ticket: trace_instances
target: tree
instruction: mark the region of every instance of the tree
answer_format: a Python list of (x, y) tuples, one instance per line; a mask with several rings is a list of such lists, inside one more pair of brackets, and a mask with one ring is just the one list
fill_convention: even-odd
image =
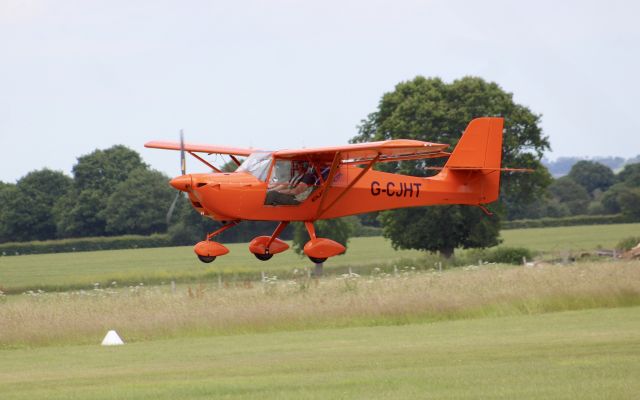
[(101, 236), (107, 234), (106, 228), (107, 224), (104, 211), (107, 206), (107, 202), (119, 183), (124, 182), (135, 169), (144, 169), (148, 168), (142, 161), (138, 153), (120, 144), (104, 150), (96, 150), (89, 154), (79, 157), (77, 164), (73, 167), (74, 183), (72, 188), (55, 206), (54, 211), (58, 235), (64, 237)]
[(58, 199), (67, 193), (71, 187), (73, 182), (71, 178), (58, 171), (53, 171), (45, 168), (37, 171), (32, 171), (18, 181), (17, 186), (23, 195), (21, 201), (27, 201), (36, 205), (26, 211), (32, 215), (32, 226), (23, 225), (22, 228), (25, 231), (23, 237), (28, 237), (30, 241), (35, 239), (39, 240), (52, 239), (56, 237), (56, 226), (53, 214), (53, 208)]
[(612, 170), (608, 167), (600, 163), (592, 161), (586, 161), (582, 160), (573, 165), (568, 175), (572, 180), (586, 189), (588, 193), (592, 195), (596, 189), (603, 191), (605, 191), (615, 183), (615, 176)]
[(631, 204), (627, 201), (633, 198), (633, 194), (626, 193), (640, 187), (640, 163), (628, 164), (622, 171), (617, 174), (616, 179), (617, 183), (611, 186), (602, 196), (602, 204), (606, 213), (618, 213), (623, 212), (620, 201), (621, 197), (625, 197), (625, 202), (627, 211), (626, 214), (629, 214)]
[(625, 166), (623, 170), (619, 172), (616, 178), (617, 181), (629, 187), (640, 187), (640, 163), (633, 164), (629, 164)]
[(37, 208), (36, 202), (30, 198), (16, 186), (5, 188), (2, 192), (3, 201), (2, 212), (2, 226), (0, 230), (5, 241), (25, 241), (32, 240), (35, 236), (30, 232), (38, 228), (38, 217), (30, 211)]
[(173, 199), (175, 192), (168, 184), (169, 178), (165, 175), (158, 171), (139, 168), (132, 171), (126, 180), (116, 185), (115, 190), (108, 199), (106, 207), (102, 215), (106, 222), (105, 230), (107, 234), (139, 234), (146, 235), (154, 233), (163, 232), (167, 229), (166, 220), (167, 210)]
[(590, 201), (590, 196), (586, 189), (568, 176), (566, 176), (556, 180), (549, 186), (549, 190), (559, 203), (566, 205), (572, 215), (578, 215), (585, 214)]
[(137, 152), (122, 145), (116, 145), (104, 150), (96, 150), (89, 154), (79, 157), (77, 162), (72, 171), (74, 176), (74, 182), (77, 189), (82, 190), (92, 189), (109, 195), (114, 191), (117, 184), (126, 180), (130, 173), (134, 170), (140, 168), (147, 168), (147, 165), (143, 163), (140, 156)]
[(5, 183), (0, 181), (0, 243), (12, 241), (11, 228), (9, 225), (9, 214), (11, 210), (10, 203), (11, 199), (16, 195), (17, 189), (14, 184)]
[(52, 211), (54, 203), (67, 192), (71, 186), (72, 179), (61, 172), (46, 169), (32, 171), (18, 181), (16, 185), (5, 186), (2, 212), (2, 226), (1, 231), (2, 241), (20, 241), (53, 239), (56, 235), (56, 227)]
[[(545, 188), (550, 182), (550, 177), (540, 162), (543, 151), (549, 149), (548, 139), (542, 133), (540, 126), (540, 116), (533, 113), (526, 107), (515, 103), (511, 95), (497, 85), (476, 77), (466, 77), (448, 84), (437, 78), (426, 78), (419, 76), (412, 80), (398, 84), (393, 92), (384, 93), (377, 110), (369, 115), (359, 126), (359, 134), (351, 141), (358, 142), (404, 138), (443, 143), (455, 145), (469, 122), (473, 117), (499, 115), (505, 117), (505, 127), (503, 143), (503, 163), (507, 166), (527, 167), (536, 169), (536, 173), (503, 175), (501, 203), (493, 207), (507, 217), (517, 213), (521, 206), (542, 196)], [(487, 247), (498, 243), (499, 217), (486, 218), (479, 209), (461, 206), (437, 206), (386, 211), (381, 216), (385, 236), (391, 238), (393, 245), (398, 248), (410, 248), (440, 252), (445, 255), (450, 255), (455, 247)], [(426, 177), (425, 167), (426, 160), (415, 162), (391, 163), (380, 167), (385, 170)]]
[(626, 190), (621, 192), (618, 198), (618, 203), (620, 204), (620, 208), (623, 214), (631, 221), (640, 221), (640, 188), (629, 188)]

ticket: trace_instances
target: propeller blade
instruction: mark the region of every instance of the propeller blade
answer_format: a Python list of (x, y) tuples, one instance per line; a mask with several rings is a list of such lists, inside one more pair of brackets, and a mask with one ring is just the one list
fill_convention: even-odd
[[(186, 161), (184, 145), (184, 136), (182, 128), (180, 131), (180, 154), (181, 174), (182, 176), (186, 175)], [(177, 202), (180, 197), (182, 192), (178, 192), (171, 205), (166, 215), (166, 221), (167, 227), (170, 223), (170, 221), (176, 206)]]
[(167, 213), (166, 218), (166, 224), (169, 225), (173, 213), (178, 200), (181, 194), (181, 192), (178, 192), (171, 205)]
[(180, 133), (180, 151), (181, 171), (182, 175), (186, 175), (186, 163), (184, 145), (184, 138), (183, 131), (181, 128)]

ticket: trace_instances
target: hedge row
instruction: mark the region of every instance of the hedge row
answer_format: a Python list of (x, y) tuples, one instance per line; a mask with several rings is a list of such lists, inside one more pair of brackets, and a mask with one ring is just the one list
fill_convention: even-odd
[(616, 224), (633, 222), (627, 217), (621, 214), (614, 214), (610, 215), (587, 215), (556, 218), (525, 219), (521, 220), (507, 221), (502, 221), (502, 229), (538, 228), (547, 227), (573, 226), (582, 225)]
[(5, 256), (16, 255), (56, 253), (124, 249), (160, 247), (172, 246), (167, 234), (156, 234), (150, 236), (132, 235), (128, 235), (112, 237), (101, 237), (79, 238), (55, 240), (22, 242), (13, 242), (0, 244), (0, 254)]

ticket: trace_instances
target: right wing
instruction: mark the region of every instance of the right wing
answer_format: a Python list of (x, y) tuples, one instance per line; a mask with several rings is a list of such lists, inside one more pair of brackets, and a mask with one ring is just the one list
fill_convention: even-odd
[[(184, 151), (192, 153), (223, 154), (237, 156), (247, 156), (258, 150), (254, 149), (244, 148), (239, 148), (223, 146), (187, 143), (184, 143)], [(144, 146), (148, 148), (164, 149), (169, 150), (181, 150), (180, 142), (162, 141), (149, 141)]]

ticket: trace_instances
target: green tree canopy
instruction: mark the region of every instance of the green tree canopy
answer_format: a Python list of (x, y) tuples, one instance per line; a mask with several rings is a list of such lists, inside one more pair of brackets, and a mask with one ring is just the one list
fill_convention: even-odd
[(106, 228), (107, 224), (105, 211), (109, 198), (119, 184), (125, 181), (134, 170), (147, 168), (146, 164), (143, 163), (138, 153), (122, 145), (117, 145), (104, 150), (96, 150), (89, 154), (79, 157), (77, 164), (73, 167), (74, 183), (73, 187), (55, 206), (54, 213), (59, 236), (63, 237), (102, 236), (108, 234)]
[(629, 164), (624, 167), (623, 170), (618, 173), (616, 177), (617, 181), (623, 184), (628, 187), (640, 187), (640, 163), (636, 163), (634, 164)]
[(556, 180), (549, 186), (549, 190), (558, 202), (567, 206), (572, 215), (578, 215), (585, 214), (590, 200), (590, 196), (586, 189), (568, 176), (566, 176)]
[(640, 221), (640, 188), (629, 188), (620, 193), (618, 199), (622, 213), (631, 221)]
[(147, 168), (147, 165), (143, 163), (140, 156), (137, 152), (122, 145), (116, 145), (104, 150), (96, 150), (89, 154), (79, 157), (77, 162), (72, 169), (75, 185), (78, 190), (96, 190), (104, 194), (111, 194), (115, 189), (118, 184), (126, 180), (132, 171), (139, 168)]
[(168, 185), (169, 178), (165, 175), (158, 171), (139, 168), (132, 171), (126, 180), (116, 185), (115, 190), (108, 199), (106, 208), (102, 214), (106, 222), (105, 230), (107, 234), (149, 234), (163, 232), (167, 229), (165, 216), (176, 192)]
[[(544, 189), (550, 182), (550, 176), (540, 162), (543, 152), (549, 148), (548, 138), (542, 134), (539, 124), (541, 118), (526, 107), (514, 102), (512, 94), (504, 91), (498, 84), (475, 77), (466, 77), (448, 84), (437, 78), (426, 78), (419, 76), (414, 79), (397, 85), (394, 91), (384, 94), (376, 111), (370, 114), (359, 127), (359, 134), (351, 141), (359, 142), (404, 138), (451, 144), (455, 146), (466, 126), (474, 117), (499, 115), (505, 118), (503, 146), (503, 166), (535, 168), (536, 173), (503, 175), (501, 197), (502, 206), (493, 207), (500, 211), (506, 209), (506, 216), (517, 215), (521, 206), (543, 195)], [(395, 247), (437, 251), (449, 256), (456, 247), (484, 247), (498, 244), (499, 219), (483, 217), (481, 210), (462, 206), (438, 206), (434, 207), (393, 210), (383, 213), (384, 234), (391, 239)], [(425, 161), (388, 164), (384, 166), (387, 170), (418, 176), (426, 176)]]
[[(618, 213), (623, 212), (630, 217), (636, 213), (630, 210), (634, 208), (631, 200), (635, 198), (633, 193), (634, 189), (640, 188), (640, 163), (626, 165), (616, 176), (616, 183), (607, 190), (602, 197), (602, 204), (606, 213)], [(621, 203), (625, 205), (624, 210)], [(625, 199), (621, 202), (622, 198)]]
[(18, 181), (16, 185), (5, 186), (3, 204), (1, 213), (2, 225), (1, 232), (2, 241), (16, 241), (52, 239), (56, 237), (56, 226), (52, 210), (53, 206), (71, 187), (72, 179), (61, 172), (45, 169), (32, 171)]
[(17, 189), (15, 184), (4, 183), (0, 181), (0, 243), (4, 242), (13, 241), (12, 236), (12, 228), (10, 224), (11, 201), (11, 200), (17, 193)]
[(596, 189), (598, 189), (604, 192), (615, 183), (615, 176), (613, 172), (609, 167), (597, 162), (582, 160), (573, 165), (568, 175), (572, 180), (586, 189), (589, 194), (593, 194)]

